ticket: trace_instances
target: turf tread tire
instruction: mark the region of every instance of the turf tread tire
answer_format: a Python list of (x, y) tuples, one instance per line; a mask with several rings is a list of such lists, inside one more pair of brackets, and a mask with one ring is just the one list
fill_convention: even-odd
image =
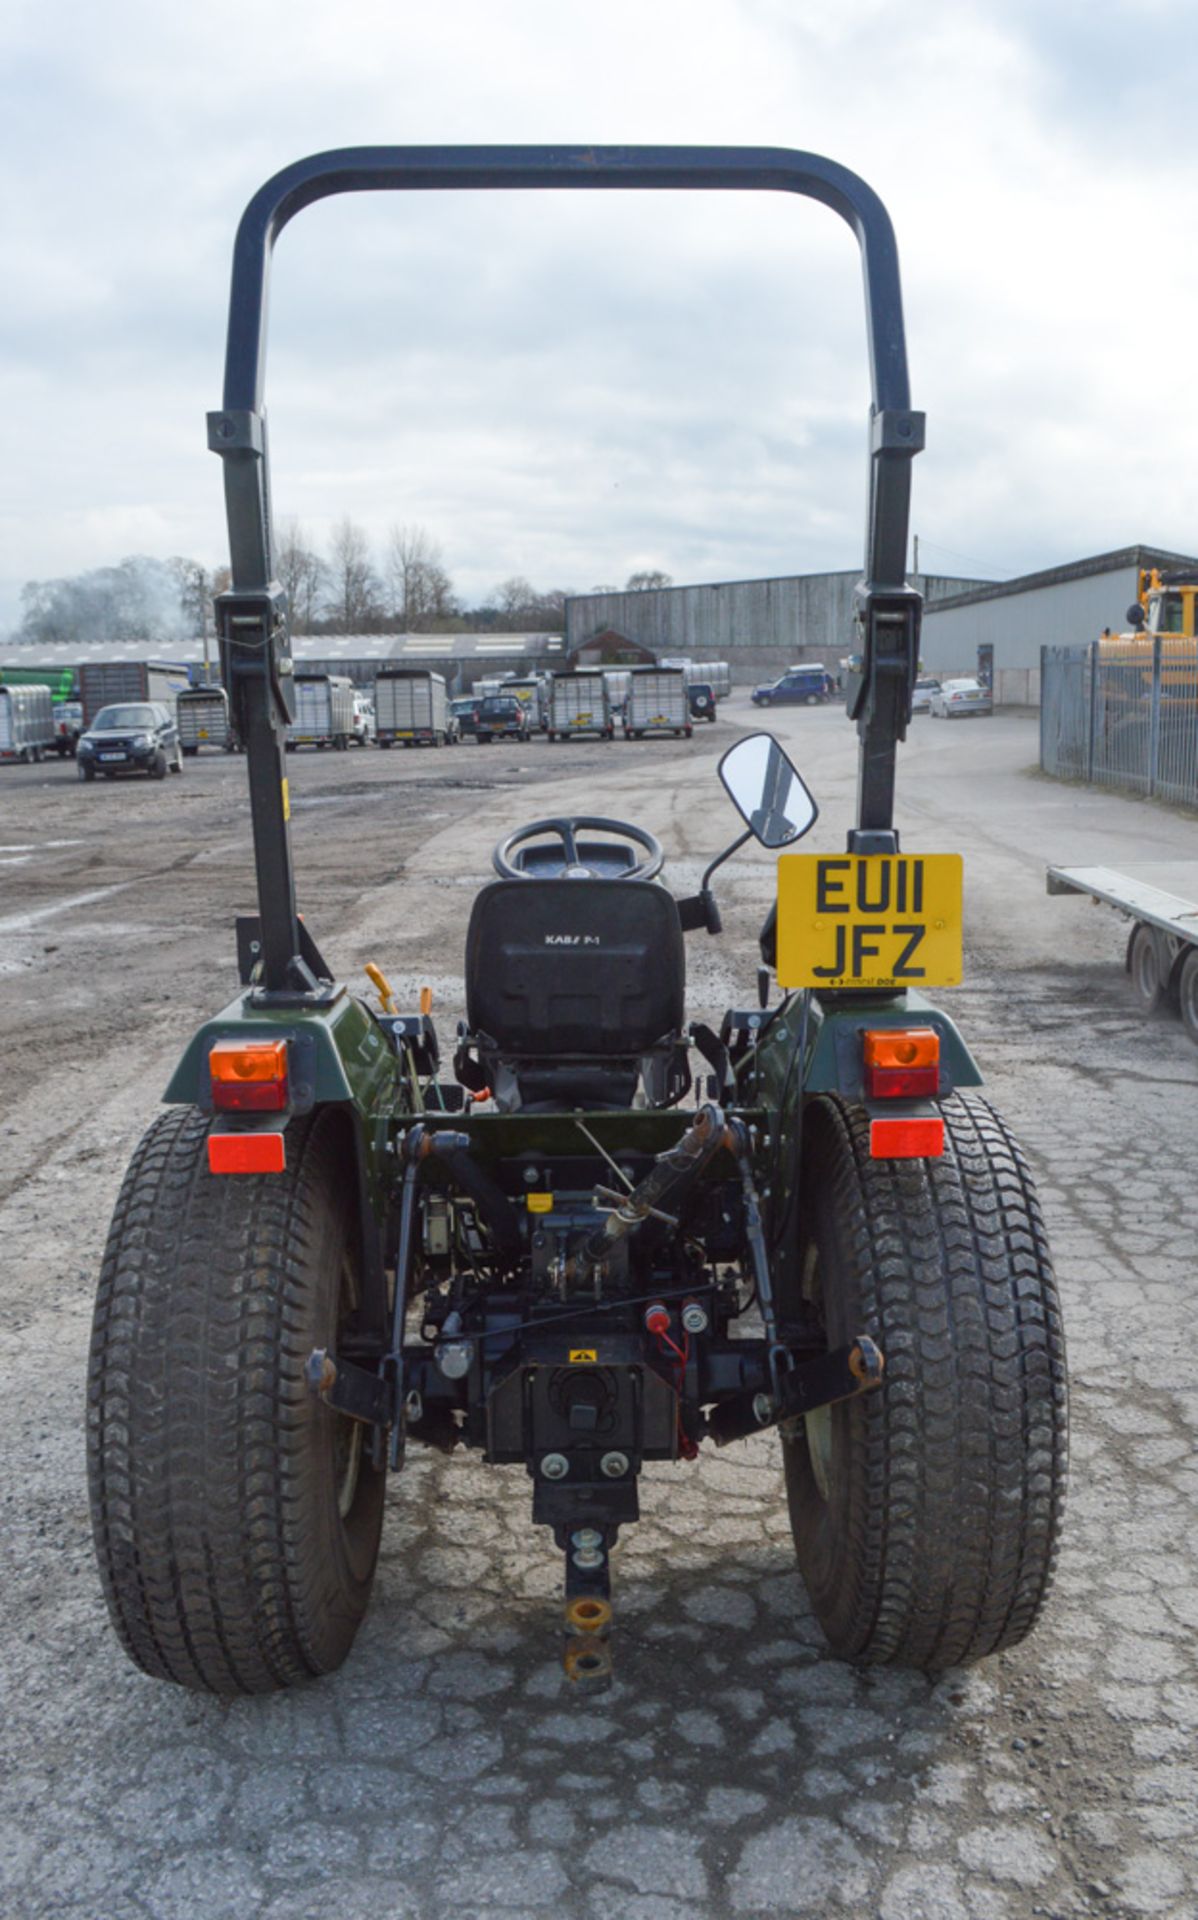
[(869, 1152), (869, 1118), (862, 1108), (824, 1096), (809, 1111), (804, 1159), (830, 1344), (868, 1331), (886, 1356), (883, 1388), (830, 1409), (836, 1465), (828, 1504), (818, 1492), (802, 1423), (783, 1441), (788, 1494), (798, 1560), (816, 1612), (835, 1653), (868, 1664), (892, 1663), (935, 1672), (1016, 1645), (1032, 1630), (1051, 1584), (1063, 1508), (1067, 1460), (1067, 1393), (1063, 1331), (1046, 1236), (1029, 1169), (1002, 1120), (981, 1096), (965, 1092), (944, 1100), (945, 1150), (941, 1160), (873, 1160)]
[(95, 1546), (110, 1616), (129, 1657), (149, 1674), (217, 1694), (253, 1694), (282, 1688), (337, 1667), (346, 1656), (369, 1600), (382, 1517), (383, 1477), (362, 1453), (355, 1498), (346, 1518), (339, 1516), (333, 1452), (336, 1418), (307, 1388), (302, 1369), (312, 1347), (334, 1342), (338, 1277), (349, 1245), (339, 1115), (316, 1115), (288, 1127), (286, 1175), (213, 1177), (206, 1166), (207, 1117), (181, 1106), (155, 1120), (133, 1155), (118, 1198), (102, 1264), (93, 1325), (88, 1384), (88, 1467)]

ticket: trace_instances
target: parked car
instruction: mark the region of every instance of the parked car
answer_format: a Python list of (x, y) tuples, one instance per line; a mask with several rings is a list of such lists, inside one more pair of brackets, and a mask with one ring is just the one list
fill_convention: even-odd
[(81, 701), (58, 702), (53, 705), (54, 747), (59, 757), (74, 756), (83, 727), (83, 710)]
[(475, 733), (475, 716), (480, 702), (475, 696), (456, 697), (448, 703), (448, 721), (456, 724), (458, 741)]
[(688, 706), (691, 717), (696, 720), (705, 720), (714, 723), (716, 719), (716, 694), (711, 683), (691, 681), (688, 687)]
[(751, 696), (754, 705), (771, 706), (777, 704), (825, 704), (834, 690), (833, 679), (821, 664), (790, 668), (776, 682), (763, 684), (755, 688)]
[(930, 697), (929, 712), (934, 717), (966, 717), (972, 714), (989, 714), (993, 711), (991, 691), (974, 678), (958, 678), (943, 681), (938, 691)]
[(474, 712), (474, 730), (477, 741), (483, 745), (494, 738), (511, 736), (523, 741), (529, 738), (529, 717), (527, 709), (517, 697), (508, 695), (489, 695), (478, 702)]
[(941, 692), (941, 683), (937, 678), (917, 678), (913, 694), (912, 713), (929, 712), (933, 696)]
[(375, 710), (370, 696), (356, 691), (353, 698), (353, 718), (352, 743), (364, 748), (376, 740)]
[(169, 707), (156, 703), (127, 702), (103, 707), (79, 739), (77, 751), (78, 778), (92, 782), (98, 772), (109, 778), (124, 772), (143, 772), (156, 779), (164, 777), (168, 769), (179, 775), (183, 770), (183, 754), (174, 713)]
[(50, 687), (44, 684), (21, 684), (14, 686), (0, 684), (0, 761), (40, 762), (44, 755), (56, 750), (56, 732)]

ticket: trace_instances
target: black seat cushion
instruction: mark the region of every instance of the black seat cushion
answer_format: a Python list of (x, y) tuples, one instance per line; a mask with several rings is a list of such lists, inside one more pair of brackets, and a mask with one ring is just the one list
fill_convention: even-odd
[(614, 880), (528, 880), (495, 882), (477, 895), (466, 938), (467, 1014), (472, 1032), (489, 1036), (502, 1052), (519, 1059), (585, 1055), (607, 1059), (640, 1055), (683, 1026), (685, 1015), (685, 952), (676, 903), (664, 889), (650, 883)]

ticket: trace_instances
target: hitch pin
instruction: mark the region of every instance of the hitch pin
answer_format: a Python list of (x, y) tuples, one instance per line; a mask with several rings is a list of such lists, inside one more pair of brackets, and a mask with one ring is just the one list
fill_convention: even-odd
[(639, 1208), (636, 1213), (629, 1213), (624, 1206), (624, 1196), (606, 1187), (596, 1186), (594, 1190), (595, 1199), (609, 1203), (607, 1207), (599, 1210), (613, 1212), (621, 1218), (634, 1223), (646, 1217), (651, 1217), (677, 1230), (679, 1223), (677, 1218), (651, 1206)]

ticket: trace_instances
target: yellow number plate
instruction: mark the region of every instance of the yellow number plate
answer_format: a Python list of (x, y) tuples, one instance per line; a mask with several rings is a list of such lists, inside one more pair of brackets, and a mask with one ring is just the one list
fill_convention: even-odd
[(962, 976), (962, 857), (955, 854), (878, 856), (791, 854), (778, 859), (777, 979), (781, 987), (884, 988), (958, 985)]

